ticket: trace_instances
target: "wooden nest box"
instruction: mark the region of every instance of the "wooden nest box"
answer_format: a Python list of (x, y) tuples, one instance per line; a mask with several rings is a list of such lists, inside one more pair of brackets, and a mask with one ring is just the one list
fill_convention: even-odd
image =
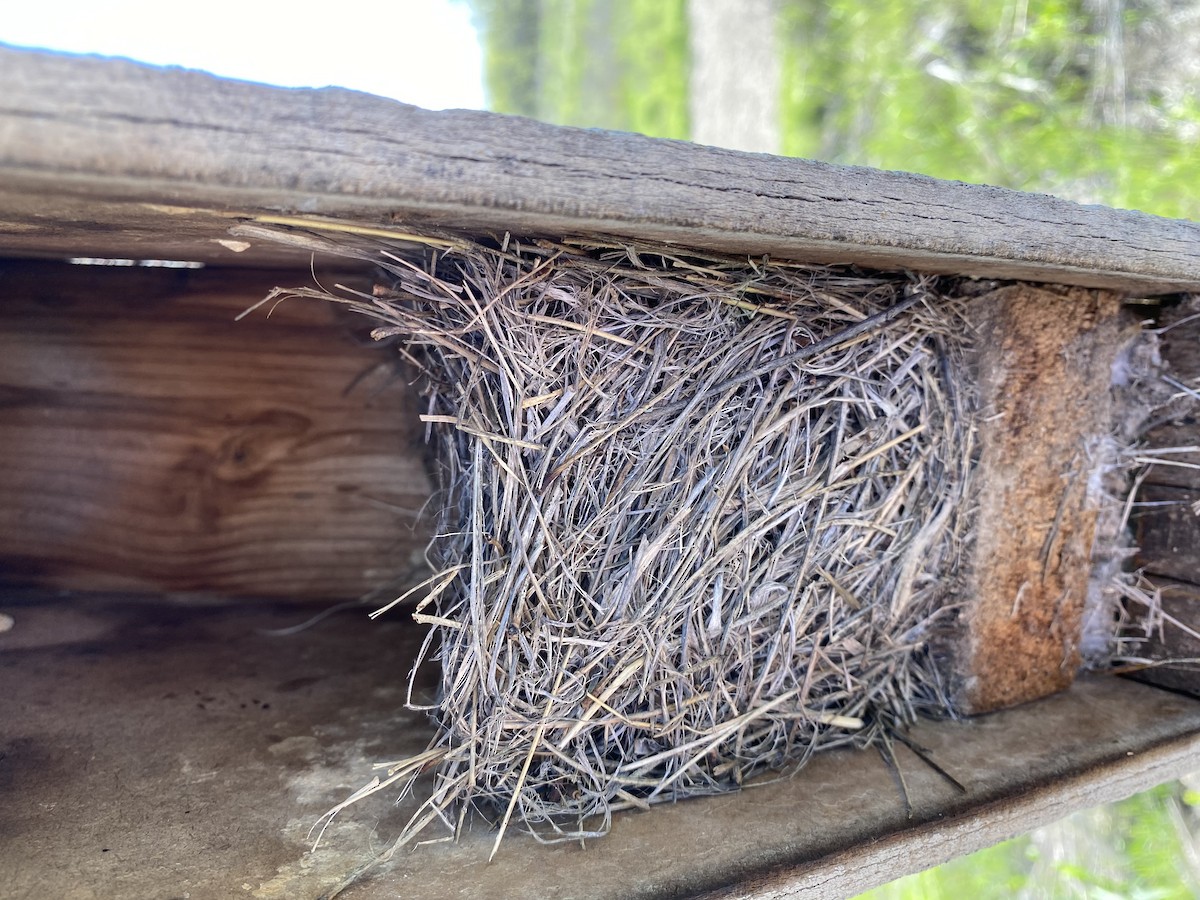
[[(1183, 672), (1157, 678), (1173, 691), (1110, 676), (1075, 677), (1098, 518), (1079, 459), (1083, 440), (1109, 429), (1111, 373), (1137, 324), (1126, 303), (1200, 291), (1200, 225), (986, 187), (555, 126), (477, 112), (430, 112), (342, 90), (289, 91), (119, 62), (0, 49), (7, 96), (0, 118), (0, 569), (0, 666), (13, 686), (0, 697), (0, 772), (7, 768), (0, 858), (30, 858), (15, 888), (60, 895), (83, 885), (103, 897), (190, 891), (190, 896), (388, 897), (420, 880), (422, 897), (505, 891), (524, 896), (776, 896), (799, 890), (840, 897), (1009, 837), (1084, 806), (1119, 798), (1190, 770), (1200, 745), (1199, 681)], [(347, 880), (404, 821), (384, 797), (374, 813), (381, 842), (353, 811), (334, 821), (324, 848), (309, 853), (307, 827), (355, 788), (382, 754), (419, 754), (431, 732), (422, 715), (403, 712), (404, 679), (423, 637), (406, 621), (367, 622), (359, 605), (300, 630), (294, 626), (333, 603), (394, 592), (419, 576), (429, 535), (418, 514), (434, 492), (424, 457), (420, 401), (361, 321), (323, 304), (287, 302), (267, 316), (234, 319), (275, 286), (317, 282), (370, 292), (371, 268), (267, 237), (269, 231), (402, 242), (409, 233), (635, 243), (702, 253), (958, 278), (974, 295), (981, 400), (975, 528), (952, 663), (957, 708), (978, 718), (920, 723), (890, 769), (876, 754), (837, 750), (818, 755), (799, 776), (774, 787), (617, 816), (610, 835), (587, 850), (514, 838), (488, 866), (485, 832), (400, 855), (365, 879)], [(1147, 498), (1173, 502), (1137, 520), (1138, 563), (1159, 581), (1169, 613), (1195, 628), (1195, 478), (1178, 469), (1148, 478)], [(1192, 419), (1170, 417), (1151, 440), (1165, 447), (1197, 444)], [(1184, 379), (1198, 375), (1182, 324), (1162, 350)], [(1179, 632), (1147, 654), (1196, 656)], [(432, 702), (433, 681), (419, 677), (413, 702)]]

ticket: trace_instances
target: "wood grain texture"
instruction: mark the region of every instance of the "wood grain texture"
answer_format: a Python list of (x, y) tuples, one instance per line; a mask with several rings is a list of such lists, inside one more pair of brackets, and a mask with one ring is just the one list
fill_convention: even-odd
[[(1200, 658), (1200, 591), (1200, 467), (1200, 454), (1200, 449), (1186, 453), (1174, 452), (1148, 470), (1131, 517), (1136, 554), (1134, 564), (1145, 571), (1153, 585), (1160, 589), (1162, 609), (1170, 619), (1152, 632), (1140, 646), (1137, 654), (1163, 663), (1135, 674), (1140, 681), (1200, 695), (1200, 664), (1190, 661)], [(1194, 303), (1166, 311), (1160, 349), (1167, 375), (1179, 386), (1196, 387), (1200, 382), (1200, 319), (1193, 319), (1196, 309)], [(1190, 401), (1181, 391), (1166, 412), (1170, 415), (1147, 434), (1143, 443), (1152, 448), (1183, 448), (1200, 446), (1200, 405)]]
[[(1200, 500), (1200, 402), (1184, 393), (1184, 387), (1193, 391), (1200, 389), (1200, 298), (1193, 298), (1190, 302), (1165, 310), (1159, 325), (1164, 329), (1160, 337), (1159, 349), (1166, 375), (1175, 382), (1173, 389), (1175, 398), (1156, 424), (1143, 439), (1146, 446), (1154, 448), (1197, 448), (1190, 452), (1173, 452), (1160, 463), (1152, 466), (1146, 474), (1146, 482), (1151, 485), (1173, 487), (1194, 492), (1193, 501)], [(1193, 580), (1200, 584), (1200, 571), (1196, 572)]]
[[(970, 575), (962, 606), (955, 666), (957, 704), (964, 712), (979, 713), (1012, 706), (1067, 688), (1079, 667), (1078, 635), (1091, 570), (1096, 511), (1087, 490), (1090, 478), (1089, 442), (1109, 432), (1112, 412), (1106, 401), (1113, 361), (1129, 324), (1115, 293), (1074, 288), (1064, 293), (1016, 285), (978, 298), (972, 312), (979, 331), (978, 374), (981, 411), (979, 430), (980, 455), (976, 488), (978, 508)], [(1060, 304), (1066, 302), (1077, 314), (1062, 316)]]
[[(1200, 505), (1200, 492), (1192, 488), (1146, 484), (1139, 493), (1139, 505), (1131, 517), (1136, 546), (1140, 548), (1135, 562), (1150, 574), (1173, 580), (1200, 584)], [(1200, 616), (1191, 625), (1200, 628)]]
[(407, 574), (427, 539), (413, 518), (431, 492), (413, 426), (417, 415), (403, 386), (385, 387), (379, 348), (360, 347), (331, 307), (293, 302), (235, 323), (234, 316), (272, 288), (276, 276), (243, 271), (240, 275), (0, 262), (0, 581), (70, 588), (194, 591), (296, 598), (353, 598)]
[(278, 250), (252, 247), (241, 256), (221, 244), (229, 217), (286, 214), (385, 226), (414, 226), (552, 234), (607, 234), (671, 241), (701, 248), (801, 259), (1107, 287), (1146, 294), (1200, 287), (1200, 225), (1067, 202), (1050, 197), (908, 175), (723, 150), (627, 134), (555, 127), (527, 120), (464, 110), (436, 113), (344, 90), (296, 91), (222, 80), (196, 72), (159, 70), (122, 61), (67, 57), (0, 48), (5, 88), (0, 107), (0, 251), (15, 253), (112, 253), (258, 261), (278, 258)]
[[(1134, 672), (1131, 676), (1137, 680), (1200, 697), (1200, 629), (1200, 585), (1173, 581), (1168, 578), (1152, 576), (1151, 581), (1161, 593), (1161, 609), (1167, 618), (1160, 629), (1151, 634), (1139, 648), (1136, 654), (1159, 664)], [(1174, 623), (1182, 623), (1187, 627), (1181, 628)]]
[(1190, 413), (1183, 414), (1152, 430), (1145, 440), (1148, 447), (1197, 448), (1188, 452), (1171, 453), (1166, 462), (1159, 462), (1151, 466), (1145, 480), (1148, 486), (1172, 487), (1191, 492), (1194, 500), (1200, 500), (1200, 408)]

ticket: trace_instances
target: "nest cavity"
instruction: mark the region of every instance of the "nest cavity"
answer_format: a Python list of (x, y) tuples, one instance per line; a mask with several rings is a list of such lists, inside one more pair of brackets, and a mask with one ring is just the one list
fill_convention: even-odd
[(728, 790), (767, 768), (802, 764), (815, 749), (871, 743), (923, 714), (950, 711), (938, 663), (938, 635), (950, 626), (968, 539), (974, 407), (964, 300), (931, 278), (678, 252), (651, 245), (412, 239), (411, 243), (336, 242), (331, 249), (377, 263), (387, 275), (373, 293), (288, 291), (347, 303), (379, 321), (376, 337), (396, 339), (424, 394), (440, 491), (430, 579), (415, 618), (432, 626), (423, 655), (437, 656), (442, 673), (436, 737), (426, 753), (390, 767), (369, 791), (436, 770), (433, 788), (400, 840), (406, 842), (435, 820), (461, 829), (468, 810), (480, 811), (501, 827), (520, 824), (545, 841), (602, 834), (615, 810)]

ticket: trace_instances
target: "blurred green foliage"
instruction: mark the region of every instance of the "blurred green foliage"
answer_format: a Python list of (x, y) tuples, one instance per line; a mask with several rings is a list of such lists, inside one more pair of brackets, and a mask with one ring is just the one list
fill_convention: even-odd
[[(777, 53), (783, 75), (779, 102), (784, 154), (1058, 194), (1076, 200), (1144, 210), (1165, 216), (1200, 219), (1200, 103), (1195, 62), (1171, 57), (1174, 4), (1164, 0), (845, 0), (778, 0), (776, 22), (764, 22), (764, 51)], [(484, 47), (486, 84), (492, 109), (563, 124), (635, 131), (660, 137), (687, 138), (689, 66), (687, 0), (471, 0)]]
[(861, 895), (857, 900), (935, 900), (968, 897), (972, 900), (1006, 900), (1013, 897), (1094, 898), (1101, 900), (1181, 900), (1196, 896), (1196, 873), (1189, 869), (1188, 856), (1195, 853), (1196, 813), (1179, 801), (1188, 793), (1177, 783), (1170, 783), (1100, 809), (1084, 811), (1050, 827), (897, 881)]
[(1028, 879), (1029, 861), (1027, 857), (1028, 839), (1017, 839), (978, 852), (967, 857), (956, 859), (936, 868), (905, 877), (859, 896), (858, 900), (964, 900), (1010, 900), (1018, 895)]
[[(1169, 216), (1200, 218), (1200, 157), (1193, 138), (1200, 124), (1200, 105), (1189, 91), (1172, 103), (1148, 78), (1172, 75), (1115, 46), (1090, 5), (1076, 0), (1034, 0), (1002, 3), (989, 0), (920, 0), (904, 3), (784, 2), (780, 29), (785, 91), (782, 101), (786, 154), (919, 172), (940, 177), (1051, 193)], [(1130, 3), (1120, 30), (1128, 42), (1151, 25)]]
[(485, 84), (491, 110), (522, 115), (560, 124), (631, 131), (662, 137), (686, 139), (689, 135), (688, 106), (689, 59), (685, 13), (687, 0), (472, 0), (484, 55)]

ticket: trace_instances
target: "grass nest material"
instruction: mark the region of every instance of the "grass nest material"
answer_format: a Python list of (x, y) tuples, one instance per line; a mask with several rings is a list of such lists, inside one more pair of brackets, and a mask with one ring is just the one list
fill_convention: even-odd
[(392, 764), (350, 801), (433, 769), (434, 785), (398, 842), (407, 843), (437, 819), (459, 830), (474, 809), (504, 828), (517, 822), (545, 841), (602, 835), (616, 810), (728, 790), (766, 769), (801, 764), (818, 748), (868, 745), (923, 714), (950, 710), (938, 663), (938, 633), (951, 624), (970, 522), (975, 397), (968, 365), (972, 334), (962, 315), (967, 302), (931, 278), (679, 252), (660, 246), (539, 241), (291, 237), (292, 241), (375, 262), (387, 276), (372, 294), (302, 288), (278, 292), (341, 302), (378, 321), (375, 337), (396, 339), (419, 384), (436, 453), (440, 505), (430, 558), (435, 570), (414, 618), (432, 626), (422, 654), (441, 661), (442, 691), (433, 712), (438, 734), (425, 754)]

